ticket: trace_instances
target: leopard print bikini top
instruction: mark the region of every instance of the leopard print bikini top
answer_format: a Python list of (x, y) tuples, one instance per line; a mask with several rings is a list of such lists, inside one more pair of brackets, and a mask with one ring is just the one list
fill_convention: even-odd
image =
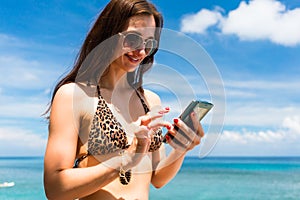
[[(118, 122), (116, 118), (113, 114), (107, 103), (100, 93), (100, 88), (101, 87), (97, 86), (98, 96), (98, 103), (96, 111), (92, 122), (91, 129), (89, 133), (88, 142), (88, 153), (75, 160), (74, 167), (78, 167), (79, 163), (85, 158), (90, 155), (103, 155), (115, 152), (115, 151), (128, 148), (129, 146), (127, 138), (126, 133), (122, 127), (122, 125)], [(151, 143), (150, 145), (149, 152), (153, 152), (159, 149), (163, 141), (162, 130), (158, 129), (153, 135), (151, 139)], [(136, 89), (136, 94), (140, 99), (146, 115), (150, 111), (146, 103), (137, 90)]]

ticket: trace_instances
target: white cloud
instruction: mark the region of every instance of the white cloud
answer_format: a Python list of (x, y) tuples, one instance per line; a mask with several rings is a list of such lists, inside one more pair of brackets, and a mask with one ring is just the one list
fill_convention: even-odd
[(21, 47), (25, 45), (23, 41), (13, 36), (1, 33), (0, 34), (0, 47), (2, 48), (7, 46), (9, 47), (18, 46), (16, 47)]
[(23, 98), (24, 102), (20, 102), (20, 99), (10, 100), (12, 101), (6, 101), (6, 102), (1, 100), (0, 111), (0, 117), (20, 118), (40, 118), (43, 113), (45, 112), (48, 99), (43, 102), (27, 101), (25, 100), (28, 98)]
[(273, 90), (271, 91), (277, 90), (275, 91), (281, 90), (279, 91), (287, 90), (295, 92), (299, 90), (300, 88), (300, 81), (298, 80), (288, 80), (290, 81), (282, 80), (284, 81), (276, 80), (226, 80), (225, 83), (226, 88), (242, 89), (244, 91), (248, 89), (265, 90)]
[(242, 155), (257, 156), (263, 155), (261, 156), (287, 156), (285, 155), (294, 156), (300, 156), (300, 146), (298, 145), (300, 141), (300, 116), (285, 117), (281, 125), (277, 130), (272, 130), (250, 131), (245, 129), (238, 131), (234, 131), (224, 130), (219, 139), (214, 149), (212, 150), (211, 155), (225, 155), (238, 156)]
[(299, 134), (300, 136), (300, 117), (298, 116), (294, 116), (292, 117), (288, 117), (284, 119), (283, 123), (283, 127), (287, 128), (292, 131), (293, 134)]
[(207, 28), (211, 26), (215, 25), (219, 22), (222, 17), (222, 15), (217, 11), (212, 11), (205, 9), (203, 9), (198, 12), (199, 13), (193, 14), (185, 15), (182, 20), (181, 23), (181, 31), (185, 32), (194, 33), (198, 33), (202, 34), (205, 33)]
[[(42, 54), (38, 55), (49, 54), (55, 49), (57, 54), (58, 47), (45, 44), (43, 47), (44, 52), (40, 52), (41, 45), (37, 44), (33, 42), (9, 35), (0, 33), (0, 113), (0, 117), (19, 118), (39, 118), (44, 111), (49, 100), (49, 94), (58, 78), (62, 74), (65, 69), (54, 62), (49, 62), (46, 58), (35, 56), (37, 52)], [(63, 51), (67, 49), (63, 48), (60, 50)], [(28, 51), (30, 56), (26, 56)]]
[(225, 120), (225, 125), (238, 126), (250, 126), (271, 127), (278, 126), (282, 121), (282, 116), (289, 116), (294, 115), (300, 112), (300, 108), (296, 106), (281, 106), (267, 105), (263, 105), (259, 102), (250, 102), (232, 103), (228, 105)]
[[(0, 33), (0, 84), (4, 92), (5, 88), (14, 89), (26, 89), (30, 90), (41, 89), (45, 89), (53, 86), (54, 82), (66, 71), (65, 62), (57, 57), (62, 57), (62, 54), (65, 59), (71, 51), (75, 51), (69, 47), (59, 46), (45, 43), (41, 44), (34, 41), (28, 38), (23, 38), (12, 35)], [(54, 57), (58, 59), (53, 59)]]
[(253, 132), (245, 130), (241, 131), (243, 132), (230, 131), (226, 131), (226, 129), (223, 133), (222, 137), (221, 135), (222, 140), (226, 141), (230, 141), (230, 142), (243, 144), (252, 143), (258, 143), (256, 142), (265, 143), (278, 142), (278, 141), (283, 139), (285, 136), (284, 132), (281, 130), (280, 130), (276, 132), (270, 130), (264, 131)]
[[(0, 56), (0, 83), (1, 87), (0, 98), (0, 117), (27, 118), (39, 118), (44, 111), (49, 100), (49, 93), (45, 93), (51, 89), (48, 88), (53, 87), (54, 83), (58, 76), (57, 70), (52, 70), (50, 67), (45, 69), (41, 63), (37, 61), (32, 60), (32, 61), (23, 59), (23, 58), (15, 56)], [(20, 89), (22, 91), (17, 91)]]
[(248, 91), (236, 89), (226, 89), (226, 96), (229, 97), (235, 97), (247, 99), (249, 98), (253, 98), (257, 97), (257, 94), (256, 93), (252, 91)]
[(49, 64), (43, 64), (36, 60), (27, 60), (21, 57), (15, 56), (0, 56), (0, 64), (1, 68), (0, 79), (0, 85), (5, 87), (25, 89), (43, 89), (51, 86), (60, 74), (57, 70), (54, 70), (54, 67), (50, 67)]
[[(300, 15), (300, 8), (296, 8), (292, 10), (287, 9), (284, 4), (276, 0), (252, 0), (248, 2), (242, 1), (239, 6), (239, 7), (234, 10), (229, 11), (228, 16), (222, 16), (221, 12), (217, 11), (209, 11), (205, 9), (200, 10), (197, 14), (188, 16), (183, 18), (181, 30), (184, 32), (195, 33), (204, 33), (209, 27), (218, 25), (218, 27), (223, 34), (232, 34), (237, 36), (242, 40), (254, 41), (255, 40), (269, 40), (274, 43), (286, 46), (294, 46), (300, 44), (300, 25), (299, 21)], [(201, 15), (198, 13), (210, 13), (205, 15)], [(188, 29), (184, 28), (186, 27), (191, 27)], [(214, 21), (210, 19), (215, 19)]]
[(38, 155), (40, 156), (44, 154), (44, 151), (46, 146), (47, 138), (44, 138), (40, 135), (32, 132), (28, 130), (21, 129), (13, 127), (0, 127), (0, 156), (15, 156)]
[(225, 34), (236, 34), (239, 38), (243, 40), (247, 40), (268, 39), (275, 43), (290, 46), (295, 45), (300, 43), (300, 25), (299, 21), (300, 15), (300, 9), (286, 10), (286, 6), (279, 2), (274, 0), (254, 0), (249, 2), (249, 4), (242, 2), (239, 7), (235, 10), (230, 12), (227, 18), (224, 18), (222, 25), (222, 32)]
[(226, 125), (238, 125), (270, 127), (276, 126), (282, 122), (282, 116), (292, 116), (300, 112), (299, 97), (300, 82), (297, 80), (282, 81), (278, 80), (254, 80), (250, 79), (248, 80), (225, 80), (225, 89), (227, 101)]

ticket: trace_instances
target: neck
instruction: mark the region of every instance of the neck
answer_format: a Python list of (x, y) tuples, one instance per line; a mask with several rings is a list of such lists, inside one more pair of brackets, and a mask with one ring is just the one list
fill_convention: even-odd
[(125, 89), (131, 88), (127, 80), (127, 72), (122, 70), (114, 70), (114, 67), (110, 66), (107, 73), (100, 79), (100, 87), (108, 90)]

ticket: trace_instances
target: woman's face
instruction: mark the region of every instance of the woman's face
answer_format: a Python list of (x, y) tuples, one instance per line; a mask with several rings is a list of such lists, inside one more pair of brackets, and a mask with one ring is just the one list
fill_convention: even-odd
[[(120, 47), (121, 53), (120, 51), (121, 56), (114, 61), (111, 66), (114, 67), (114, 66), (127, 72), (131, 72), (135, 70), (138, 65), (142, 62), (149, 52), (149, 48), (144, 49), (146, 45), (148, 47), (156, 44), (154, 40), (155, 30), (156, 27), (154, 17), (149, 15), (140, 15), (138, 16), (134, 16), (129, 19), (129, 25), (127, 29), (120, 33), (120, 41), (121, 49)], [(135, 48), (129, 47), (134, 45), (135, 41), (139, 41), (137, 44), (142, 44)]]

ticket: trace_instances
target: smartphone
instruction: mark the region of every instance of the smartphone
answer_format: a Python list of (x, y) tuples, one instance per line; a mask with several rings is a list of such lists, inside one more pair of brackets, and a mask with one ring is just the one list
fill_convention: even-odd
[(191, 128), (194, 129), (192, 121), (190, 117), (190, 114), (194, 111), (197, 117), (198, 121), (201, 121), (204, 117), (211, 109), (213, 106), (213, 104), (206, 101), (193, 100), (185, 109), (181, 115), (179, 117), (181, 120)]
[[(192, 120), (190, 116), (192, 112), (196, 112), (195, 113), (197, 117), (198, 121), (201, 121), (210, 110), (212, 109), (213, 105), (212, 103), (206, 101), (194, 100), (190, 102), (190, 103), (185, 109), (179, 117), (184, 123), (192, 129), (194, 129)], [(175, 128), (176, 130), (181, 132), (181, 134), (185, 136), (185, 135), (176, 125)], [(169, 135), (173, 140), (173, 136), (169, 134)], [(166, 142), (165, 136), (163, 142)]]

